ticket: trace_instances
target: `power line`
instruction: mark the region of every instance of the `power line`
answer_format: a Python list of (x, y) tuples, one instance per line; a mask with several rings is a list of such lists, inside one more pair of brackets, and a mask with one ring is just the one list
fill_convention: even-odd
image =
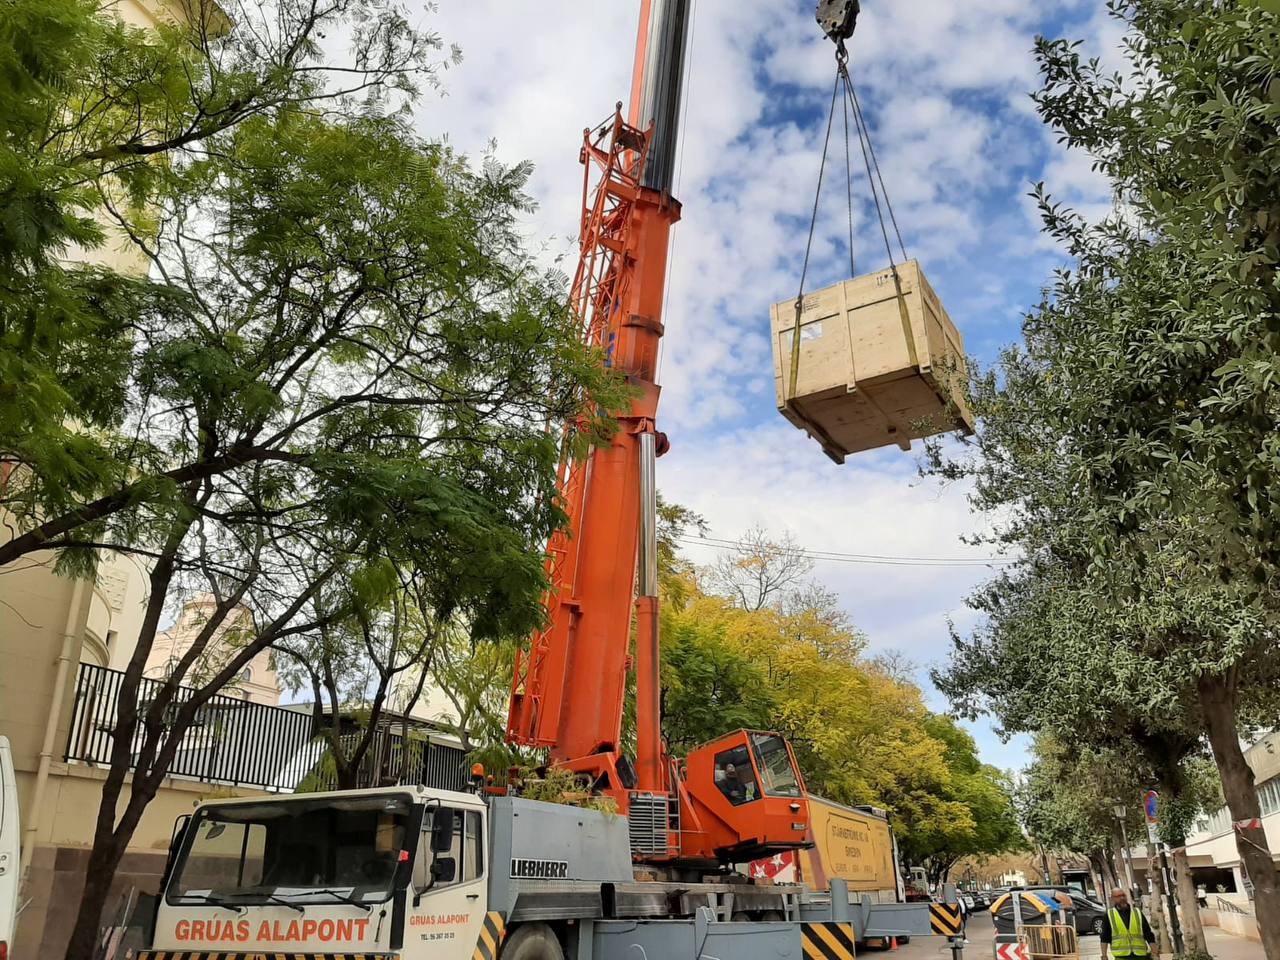
[[(1018, 562), (1013, 558), (990, 557), (950, 558), (898, 556), (848, 553), (801, 548), (795, 548), (795, 552), (805, 558), (818, 562), (837, 562), (841, 563), (898, 566), (981, 567), (1005, 565)], [(700, 537), (676, 537), (678, 542), (688, 545), (708, 546), (717, 549), (750, 549), (752, 545), (745, 542), (704, 536)]]

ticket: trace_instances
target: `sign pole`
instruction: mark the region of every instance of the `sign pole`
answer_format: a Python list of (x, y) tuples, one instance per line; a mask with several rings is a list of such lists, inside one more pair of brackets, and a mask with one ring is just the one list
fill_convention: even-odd
[(1159, 793), (1154, 790), (1148, 790), (1144, 797), (1144, 812), (1146, 817), (1150, 842), (1159, 852), (1166, 902), (1166, 910), (1169, 920), (1171, 937), (1176, 953), (1181, 954), (1184, 948), (1180, 921), (1177, 911), (1177, 902), (1174, 891), (1173, 879), (1168, 860), (1167, 845), (1161, 842), (1157, 830), (1159, 806)]
[(1137, 887), (1128, 840), (1123, 807), (1117, 807), (1117, 818), (1119, 822), (1122, 842), (1122, 853), (1123, 865), (1126, 872), (1129, 891), (1131, 897), (1137, 897)]

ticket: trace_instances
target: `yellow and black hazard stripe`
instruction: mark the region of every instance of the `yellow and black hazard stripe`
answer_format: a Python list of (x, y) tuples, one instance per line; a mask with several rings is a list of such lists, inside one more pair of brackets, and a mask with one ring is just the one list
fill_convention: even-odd
[(957, 936), (963, 931), (963, 922), (960, 905), (956, 904), (931, 904), (930, 909), (932, 930), (934, 934), (946, 936)]
[(497, 960), (499, 950), (505, 937), (505, 921), (501, 912), (491, 911), (486, 914), (471, 960)]
[(398, 960), (399, 954), (354, 952), (336, 953), (300, 952), (225, 951), (143, 950), (135, 955), (136, 960)]
[(855, 960), (855, 940), (852, 924), (844, 922), (814, 922), (802, 924), (802, 937), (803, 955), (806, 960)]

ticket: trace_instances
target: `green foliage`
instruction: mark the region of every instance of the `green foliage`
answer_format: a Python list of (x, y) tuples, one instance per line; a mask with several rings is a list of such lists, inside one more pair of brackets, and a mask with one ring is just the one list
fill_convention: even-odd
[[(266, 646), (315, 641), (330, 672), (386, 660), (381, 628), (388, 597), (409, 586), (439, 624), (462, 624), (475, 642), (523, 635), (543, 621), (541, 547), (564, 518), (553, 494), (561, 423), (583, 423), (576, 445), (599, 441), (613, 428), (601, 410), (615, 409), (627, 393), (582, 341), (561, 277), (539, 270), (522, 235), (530, 167), (471, 161), (409, 126), (418, 82), (432, 83), (449, 58), (436, 36), (413, 27), (395, 2), (351, 0), (332, 3), (195, 0), (144, 30), (123, 23), (95, 0), (7, 0), (0, 24), (0, 511), (13, 535), (0, 544), (0, 568), (38, 551), (51, 551), (62, 569), (86, 573), (103, 553), (136, 553), (149, 571), (148, 604), (137, 656), (122, 684), (115, 734), (136, 746), (107, 772), (95, 835), (92, 874), (68, 949), (73, 957), (90, 952), (110, 875), (202, 704)], [(196, 591), (214, 595), (213, 613), (157, 695), (140, 698), (141, 672), (167, 597)], [(191, 670), (233, 612), (244, 610), (255, 628), (210, 677)], [(179, 683), (195, 680), (199, 691), (175, 700)]]
[[(708, 594), (673, 546), (663, 554), (663, 734), (676, 754), (736, 728), (776, 729), (790, 740), (810, 791), (844, 804), (869, 804), (890, 810), (904, 851), (939, 874), (969, 853), (996, 853), (1019, 846), (1022, 837), (1011, 814), (1010, 787), (1001, 773), (978, 762), (974, 741), (951, 721), (927, 713), (919, 690), (893, 661), (865, 658), (866, 640), (850, 623), (837, 598), (819, 585), (801, 581), (808, 569), (795, 566), (795, 547), (760, 530), (752, 533), (752, 543), (721, 564), (709, 579), (724, 595)], [(697, 520), (668, 505), (674, 546), (682, 525)]]
[(1048, 849), (1094, 858), (1106, 858), (1114, 846), (1117, 830), (1114, 808), (1119, 801), (1129, 810), (1126, 828), (1135, 839), (1144, 828), (1137, 791), (1142, 779), (1141, 767), (1132, 750), (1100, 748), (1045, 733), (1036, 738), (1033, 749), (1034, 761), (1024, 772), (1018, 791), (1019, 808), (1028, 833), (1034, 841)]
[(535, 771), (522, 769), (518, 778), (520, 796), (528, 799), (557, 804), (576, 806), (611, 814), (618, 812), (614, 798), (589, 794), (578, 781), (574, 773), (558, 768), (552, 767)]
[(1041, 40), (1037, 47), (1045, 82), (1036, 99), (1042, 114), (1070, 147), (1089, 151), (1113, 183), (1123, 212), (1092, 226), (1037, 191), (1046, 229), (1074, 258), (1024, 324), (1025, 345), (1005, 350), (998, 367), (974, 378), (972, 401), (981, 424), (973, 457), (934, 461), (938, 473), (973, 480), (975, 506), (999, 518), (993, 540), (1022, 554), (1026, 562), (977, 591), (971, 602), (987, 619), (969, 638), (957, 638), (956, 656), (937, 681), (966, 710), (993, 710), (1009, 732), (1053, 730), (1094, 743), (1145, 737), (1180, 758), (1201, 730), (1200, 678), (1230, 688), (1244, 719), (1274, 717), (1277, 670), (1274, 513), (1276, 416), (1280, 411), (1280, 306), (1273, 207), (1280, 187), (1272, 82), (1280, 27), (1274, 14), (1255, 4), (1187, 3), (1160, 0), (1112, 0), (1111, 9), (1129, 28), (1134, 70), (1130, 77), (1110, 76), (1066, 41)]
[[(777, 704), (766, 673), (729, 634), (736, 613), (725, 600), (700, 597), (688, 601), (683, 609), (669, 608), (663, 612), (662, 655), (663, 688), (662, 693), (663, 737), (677, 756), (700, 744), (735, 729), (766, 729), (772, 727)], [(690, 585), (685, 586), (689, 593), (697, 589)]]
[[(1206, 794), (1183, 760), (1197, 756), (1202, 731), (1209, 732), (1234, 808), (1257, 809), (1243, 770), (1237, 729), (1274, 721), (1280, 666), (1277, 544), (1280, 392), (1280, 148), (1275, 133), (1280, 113), (1280, 16), (1272, 4), (1249, 0), (1109, 0), (1109, 11), (1127, 27), (1132, 70), (1112, 76), (1069, 41), (1041, 39), (1036, 46), (1044, 81), (1035, 103), (1068, 147), (1089, 152), (1116, 192), (1116, 213), (1094, 225), (1057, 203), (1043, 184), (1035, 190), (1046, 231), (1072, 258), (1024, 322), (1025, 345), (1004, 351), (997, 368), (975, 376), (971, 402), (981, 424), (972, 456), (935, 457), (935, 471), (972, 481), (975, 505), (995, 518), (994, 541), (1021, 556), (1022, 563), (978, 592), (971, 603), (988, 618), (958, 649), (938, 682), (966, 710), (993, 710), (1008, 731), (1045, 731), (1098, 750), (1118, 750), (1170, 791), (1176, 834)], [(1264, 881), (1258, 903), (1280, 903), (1280, 894)], [(1280, 926), (1266, 934), (1280, 951)], [(1262, 849), (1242, 843), (1246, 861)]]
[[(8, 0), (0, 25), (0, 265), (0, 450), (7, 465), (20, 467), (23, 492), (6, 505), (28, 524), (36, 513), (55, 518), (122, 486), (135, 474), (132, 456), (121, 452), (135, 404), (135, 322), (167, 295), (142, 281), (149, 263), (138, 247), (147, 245), (157, 226), (149, 202), (174, 170), (199, 153), (209, 137), (285, 105), (328, 105), (340, 111), (377, 112), (412, 93), (414, 77), (432, 79), (430, 55), (440, 47), (437, 37), (412, 29), (396, 7), (371, 0), (322, 6), (202, 0), (183, 7), (187, 19), (140, 28), (122, 22), (95, 0)], [(322, 63), (316, 39), (327, 30), (351, 35), (351, 63)], [(6, 551), (4, 563), (27, 551), (19, 544)], [(65, 554), (70, 566), (86, 566), (87, 557)]]
[(934, 798), (938, 808), (934, 816), (910, 826), (899, 838), (903, 854), (910, 862), (924, 866), (931, 883), (944, 882), (954, 864), (966, 857), (1018, 851), (1026, 846), (1014, 808), (1012, 784), (1003, 772), (980, 761), (973, 738), (948, 717), (930, 714), (924, 721), (924, 730), (945, 746), (947, 773)]

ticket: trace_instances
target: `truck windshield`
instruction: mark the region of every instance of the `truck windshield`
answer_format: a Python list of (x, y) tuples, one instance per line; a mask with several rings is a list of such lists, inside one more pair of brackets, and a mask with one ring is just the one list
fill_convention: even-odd
[(780, 736), (769, 734), (752, 734), (751, 739), (753, 751), (762, 782), (763, 791), (766, 795), (799, 798), (803, 793), (785, 741)]
[(304, 799), (209, 806), (199, 811), (194, 817), (167, 892), (169, 903), (226, 902), (244, 905), (257, 902), (334, 903), (334, 893), (360, 903), (383, 902), (390, 897), (398, 862), (411, 845), (406, 839), (412, 808), (409, 796), (383, 795), (333, 799)]

